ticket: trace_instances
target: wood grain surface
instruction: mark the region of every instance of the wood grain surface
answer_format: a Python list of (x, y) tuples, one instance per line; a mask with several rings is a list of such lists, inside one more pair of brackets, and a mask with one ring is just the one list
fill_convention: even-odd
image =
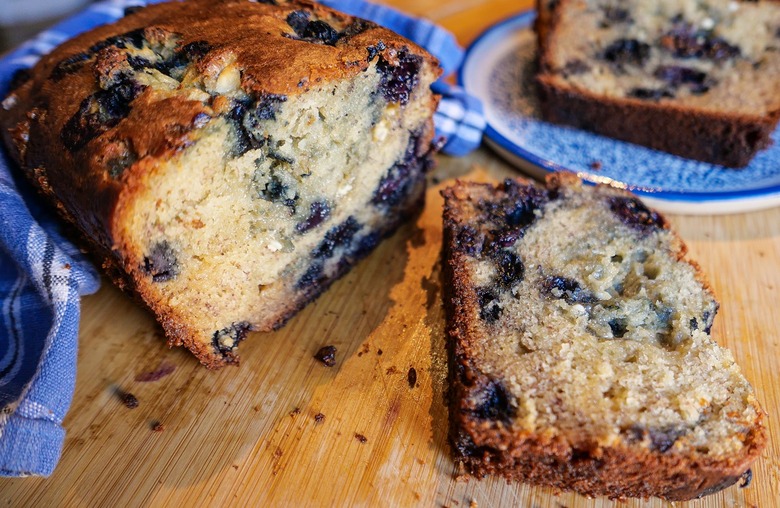
[[(459, 480), (446, 442), (447, 412), (444, 402), (446, 365), (440, 283), (441, 199), (438, 192), (452, 177), (493, 180), (517, 174), (485, 148), (466, 158), (439, 157), (426, 207), (417, 221), (402, 228), (327, 293), (274, 334), (253, 334), (240, 346), (241, 366), (210, 373), (185, 351), (167, 349), (155, 321), (105, 280), (99, 293), (84, 300), (75, 399), (64, 424), (67, 434), (60, 464), (51, 478), (0, 479), (0, 504), (10, 506), (328, 506), (567, 507), (657, 507), (671, 504), (656, 499), (615, 502), (491, 479)], [(780, 507), (780, 454), (778, 440), (780, 405), (780, 318), (776, 308), (780, 293), (780, 208), (762, 212), (718, 217), (669, 217), (710, 279), (722, 305), (713, 330), (717, 342), (731, 349), (769, 415), (770, 445), (755, 466), (752, 486), (744, 489), (733, 487), (699, 501), (677, 504), (694, 507)], [(531, 6), (529, 1), (479, 0), (398, 0), (387, 2), (445, 25), (466, 45), (490, 24)], [(336, 365), (328, 368), (312, 357), (325, 344), (337, 347)], [(133, 393), (140, 402), (135, 410), (125, 407), (116, 395), (117, 388)], [(144, 374), (161, 369), (174, 372), (155, 381), (143, 381)]]

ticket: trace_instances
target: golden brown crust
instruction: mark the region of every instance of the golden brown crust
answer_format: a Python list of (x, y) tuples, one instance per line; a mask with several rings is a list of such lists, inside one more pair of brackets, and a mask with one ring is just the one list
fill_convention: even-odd
[[(462, 226), (474, 220), (457, 202), (481, 196), (489, 200), (494, 189), (491, 184), (458, 183), (444, 190), (443, 286), (445, 290), (444, 300), (447, 317), (448, 391), (450, 426), (450, 442), (457, 461), (473, 476), (497, 475), (512, 480), (576, 491), (584, 495), (616, 498), (657, 496), (673, 501), (691, 499), (714, 493), (735, 483), (748, 472), (750, 465), (759, 455), (767, 441), (763, 410), (753, 401), (758, 417), (746, 431), (743, 446), (737, 454), (715, 458), (696, 453), (671, 453), (622, 442), (612, 446), (600, 445), (586, 435), (574, 439), (540, 430), (536, 432), (519, 432), (500, 418), (488, 419), (475, 417), (474, 393), (483, 393), (492, 380), (481, 369), (478, 361), (484, 344), (481, 330), (469, 316), (479, 315), (479, 304), (468, 267), (468, 248), (456, 234)], [(697, 277), (706, 287), (706, 280), (698, 266), (685, 257), (685, 244), (676, 235), (673, 243), (677, 260), (694, 265)], [(547, 181), (547, 191), (578, 182), (574, 174), (552, 174)], [(526, 181), (518, 179), (519, 185), (527, 185)]]
[[(73, 224), (110, 278), (120, 287), (134, 294), (157, 315), (171, 345), (185, 345), (210, 369), (238, 361), (233, 351), (215, 353), (214, 345), (195, 339), (195, 331), (156, 298), (144, 269), (144, 252), (125, 238), (128, 211), (137, 197), (146, 193), (158, 169), (215, 130), (230, 131), (237, 100), (256, 105), (265, 96), (284, 101), (328, 84), (351, 80), (380, 60), (394, 68), (402, 57), (418, 59), (428, 81), (439, 74), (435, 59), (411, 42), (378, 25), (334, 11), (313, 1), (298, 0), (263, 3), (246, 0), (188, 0), (154, 5), (139, 10), (110, 25), (102, 26), (69, 40), (46, 56), (31, 70), (30, 78), (7, 96), (0, 111), (0, 126), (11, 156), (69, 224)], [(331, 279), (290, 302), (277, 314), (258, 320), (249, 330), (269, 330), (277, 328), (352, 266), (346, 262)], [(407, 218), (419, 208), (425, 180), (422, 173), (414, 175), (414, 192), (391, 213)], [(416, 154), (422, 167), (430, 163), (433, 128), (431, 119), (415, 135), (426, 152)], [(237, 68), (238, 86), (223, 96), (218, 79), (225, 68)], [(316, 20), (322, 32), (305, 33), (296, 23), (301, 20)], [(381, 234), (390, 234), (401, 222), (389, 219)], [(419, 106), (434, 111), (437, 98), (432, 96)], [(173, 67), (185, 74), (173, 76)], [(330, 30), (339, 37), (328, 40)]]
[[(205, 74), (227, 55), (235, 56), (235, 63), (241, 70), (242, 86), (248, 93), (269, 94), (300, 94), (321, 82), (353, 76), (366, 69), (369, 63), (367, 48), (380, 39), (387, 48), (386, 55), (392, 59), (400, 48), (429, 58), (423, 50), (389, 30), (334, 11), (314, 2), (298, 0), (279, 6), (240, 0), (190, 0), (152, 5), (109, 25), (100, 27), (69, 40), (44, 57), (32, 71), (30, 79), (10, 94), (5, 103), (14, 106), (0, 111), (0, 123), (6, 143), (14, 148), (10, 153), (48, 198), (58, 203), (68, 219), (107, 248), (114, 249), (114, 225), (110, 221), (120, 194), (133, 195), (133, 182), (154, 169), (154, 160), (169, 158), (190, 143), (201, 122), (201, 115), (214, 116), (219, 112), (200, 103), (176, 98), (160, 102), (159, 92), (149, 87), (136, 99), (128, 117), (88, 143), (85, 148), (73, 152), (64, 145), (61, 132), (86, 97), (98, 91), (95, 77), (107, 63), (102, 59), (95, 68), (89, 61), (72, 72), (56, 73), (59, 65), (112, 37), (143, 28), (147, 40), (161, 30), (179, 37), (178, 47), (204, 40), (213, 48), (197, 66)], [(321, 17), (346, 25), (357, 22), (364, 24), (363, 30), (335, 45), (303, 44), (290, 37), (296, 33), (286, 21), (288, 14), (301, 9), (309, 10)], [(127, 182), (110, 178), (105, 163), (119, 140), (131, 146), (145, 164), (134, 164), (121, 175)]]

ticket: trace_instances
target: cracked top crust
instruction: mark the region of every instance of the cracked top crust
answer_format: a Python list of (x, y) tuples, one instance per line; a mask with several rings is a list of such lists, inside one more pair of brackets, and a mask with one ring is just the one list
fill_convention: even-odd
[[(104, 251), (113, 248), (112, 217), (122, 203), (120, 194), (131, 194), (145, 173), (153, 170), (155, 162), (192, 145), (216, 118), (228, 118), (238, 105), (262, 108), (332, 80), (348, 78), (366, 70), (375, 58), (397, 67), (400, 55), (432, 60), (421, 48), (392, 32), (367, 21), (343, 14), (313, 2), (303, 0), (262, 3), (248, 0), (186, 0), (133, 9), (122, 19), (71, 39), (46, 56), (27, 75), (17, 79), (16, 88), (4, 99), (0, 117), (4, 136), (12, 155), (43, 192), (56, 200), (61, 213), (87, 233)], [(386, 85), (402, 95), (404, 87), (392, 82)]]

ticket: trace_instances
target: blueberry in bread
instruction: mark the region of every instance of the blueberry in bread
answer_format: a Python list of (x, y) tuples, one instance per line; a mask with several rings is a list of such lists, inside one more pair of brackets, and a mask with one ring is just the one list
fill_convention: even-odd
[(651, 2), (639, 0), (537, 0), (538, 17), (535, 26), (540, 45), (538, 78), (542, 115), (548, 121), (569, 125), (688, 158), (730, 167), (744, 167), (760, 150), (772, 144), (770, 137), (780, 118), (780, 2), (770, 0), (752, 1), (716, 0), (663, 0)]
[(718, 306), (697, 265), (685, 258), (685, 247), (660, 214), (646, 207), (629, 192), (605, 186), (585, 187), (574, 175), (554, 174), (544, 186), (508, 179), (498, 186), (460, 182), (444, 191), (444, 266), (448, 328), (450, 439), (457, 461), (476, 477), (488, 474), (597, 496), (622, 497), (661, 497), (670, 500), (689, 499), (716, 492), (749, 475), (750, 466), (767, 442), (764, 414), (730, 353), (713, 342), (710, 331)]
[(347, 16), (310, 1), (188, 0), (135, 9), (116, 23), (96, 29), (70, 40), (42, 59), (4, 100), (0, 118), (6, 143), (22, 170), (82, 234), (111, 277), (121, 286), (134, 291), (159, 319), (171, 345), (184, 345), (211, 369), (237, 361), (236, 347), (249, 331), (276, 329), (423, 206), (425, 173), (432, 162), (433, 114), (438, 100), (428, 88), (440, 73), (436, 60), (413, 43), (368, 21)]

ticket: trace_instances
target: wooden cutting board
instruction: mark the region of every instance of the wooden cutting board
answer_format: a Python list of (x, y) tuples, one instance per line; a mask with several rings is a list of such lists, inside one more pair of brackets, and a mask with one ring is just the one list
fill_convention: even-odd
[[(453, 177), (493, 180), (517, 174), (484, 148), (464, 160), (440, 156), (426, 208), (417, 221), (402, 228), (343, 279), (275, 334), (253, 334), (240, 346), (241, 366), (210, 373), (185, 351), (168, 349), (154, 320), (106, 281), (98, 294), (84, 299), (77, 385), (73, 404), (64, 425), (68, 433), (59, 467), (50, 478), (0, 480), (0, 502), (8, 506), (180, 506), (333, 505), (485, 507), (499, 506), (568, 507), (613, 506), (613, 502), (492, 479), (460, 481), (446, 442), (447, 413), (444, 401), (446, 362), (440, 281), (441, 205), (439, 189)], [(734, 487), (700, 501), (679, 505), (701, 507), (780, 506), (779, 422), (780, 322), (775, 302), (780, 298), (780, 209), (757, 213), (716, 217), (669, 217), (710, 279), (722, 306), (713, 331), (718, 342), (730, 348), (769, 414), (770, 445), (754, 468), (753, 484), (744, 490)], [(528, 6), (529, 1), (422, 0), (392, 2), (402, 9), (424, 15), (452, 29), (464, 44), (493, 22)], [(325, 344), (337, 347), (336, 365), (328, 368), (312, 357)], [(137, 408), (127, 409), (116, 395), (117, 388), (132, 393), (138, 400)], [(670, 504), (656, 499), (627, 501), (619, 506), (662, 506)], [(155, 381), (140, 381), (144, 374), (160, 370), (173, 372)]]

